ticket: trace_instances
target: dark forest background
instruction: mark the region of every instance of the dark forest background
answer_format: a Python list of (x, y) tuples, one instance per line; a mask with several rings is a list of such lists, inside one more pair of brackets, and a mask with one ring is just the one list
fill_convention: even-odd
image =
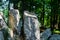
[(24, 18), (23, 17), (24, 15), (23, 14), (25, 10), (30, 11), (28, 12), (33, 12), (37, 15), (40, 25), (40, 33), (49, 28), (51, 28), (51, 31), (53, 35), (55, 33), (60, 34), (60, 0), (0, 0), (0, 11), (4, 13), (4, 19), (8, 26), (8, 19), (10, 7), (11, 7), (10, 4), (11, 4), (15, 5), (13, 7), (14, 9), (18, 9), (21, 17), (22, 23), (22, 28), (24, 24)]

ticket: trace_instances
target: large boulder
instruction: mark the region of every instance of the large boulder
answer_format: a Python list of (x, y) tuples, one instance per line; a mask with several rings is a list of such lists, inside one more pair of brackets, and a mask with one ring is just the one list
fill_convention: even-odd
[(24, 32), (26, 36), (26, 40), (40, 40), (40, 33), (39, 28), (39, 24), (37, 16), (33, 13), (28, 11), (24, 11)]
[[(21, 32), (20, 28), (21, 30), (20, 21), (20, 17), (19, 10), (17, 9), (12, 8), (14, 9), (10, 9), (9, 14), (9, 22), (10, 32), (11, 38), (15, 38), (15, 37), (17, 34), (20, 35), (20, 30)], [(15, 36), (14, 37), (14, 35), (15, 35)]]
[(14, 29), (18, 30), (16, 31), (19, 32), (18, 28), (21, 28), (19, 27), (20, 17), (19, 10), (15, 9), (11, 9), (9, 12), (9, 27), (10, 25), (11, 29), (15, 30)]

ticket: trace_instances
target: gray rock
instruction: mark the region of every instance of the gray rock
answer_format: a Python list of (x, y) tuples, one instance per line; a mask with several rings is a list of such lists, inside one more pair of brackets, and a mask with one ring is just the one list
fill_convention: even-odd
[[(10, 34), (13, 34), (13, 37), (14, 39), (16, 36), (14, 38), (14, 34), (15, 35), (20, 35), (21, 29), (21, 24), (22, 24), (20, 20), (20, 17), (19, 10), (12, 8), (14, 9), (10, 9), (9, 14), (10, 16), (8, 17), (11, 17), (11, 20), (9, 20), (9, 26), (11, 27), (12, 31), (12, 33)], [(15, 30), (17, 30), (13, 33), (13, 29)], [(11, 36), (12, 36), (12, 35), (11, 35)]]
[(48, 29), (47, 29), (43, 32), (40, 34), (40, 39), (43, 40), (47, 40), (50, 35), (51, 37), (51, 32), (50, 28)]
[(26, 11), (24, 11), (24, 32), (26, 35), (26, 40), (40, 40), (40, 34), (39, 27), (39, 23), (36, 15), (30, 12)]
[(3, 32), (1, 30), (0, 33), (0, 40), (4, 40)]
[(4, 40), (4, 38), (5, 38), (3, 34), (5, 33), (2, 33), (7, 31), (4, 31), (8, 29), (8, 27), (6, 23), (3, 18), (4, 18), (3, 13), (0, 12), (0, 40)]
[(53, 34), (49, 40), (60, 40), (60, 35), (56, 34)]
[(15, 9), (11, 9), (10, 12), (10, 13), (14, 18), (16, 22), (17, 27), (18, 26), (20, 18), (19, 10)]
[(17, 31), (20, 36), (22, 24), (22, 20), (20, 20), (18, 26), (17, 27)]
[(3, 18), (3, 13), (0, 12), (0, 29), (6, 28), (7, 30), (7, 26)]
[(10, 12), (10, 16), (11, 14), (14, 18), (15, 23), (14, 24), (15, 29), (18, 31), (18, 27), (21, 28), (19, 27), (20, 17), (19, 10), (15, 9), (12, 9), (8, 12)]

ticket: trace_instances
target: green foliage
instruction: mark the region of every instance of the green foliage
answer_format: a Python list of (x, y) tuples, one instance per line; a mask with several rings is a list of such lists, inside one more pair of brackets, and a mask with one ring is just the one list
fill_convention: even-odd
[[(42, 13), (44, 12), (44, 26), (48, 27), (46, 28), (50, 27), (50, 20), (51, 8), (51, 4), (50, 6), (51, 0), (27, 0), (23, 1), (25, 0), (20, 0), (21, 3), (17, 5), (20, 5), (19, 9), (20, 8), (19, 10), (22, 11), (22, 9), (27, 10), (32, 12), (32, 11), (36, 13), (39, 21), (42, 25), (43, 20), (42, 22), (42, 19), (43, 17), (42, 16), (43, 14)], [(20, 14), (24, 15), (21, 13), (20, 13)], [(14, 2), (13, 1), (13, 3), (14, 3)], [(44, 8), (44, 9), (43, 10), (43, 8)]]
[(60, 34), (60, 31), (55, 29), (54, 30), (53, 32), (57, 34)]
[(6, 24), (8, 21), (8, 8), (4, 9), (3, 14), (4, 12), (4, 17)]

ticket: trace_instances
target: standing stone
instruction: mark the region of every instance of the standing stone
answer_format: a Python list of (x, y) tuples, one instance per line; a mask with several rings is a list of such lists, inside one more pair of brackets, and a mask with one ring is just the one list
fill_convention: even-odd
[(38, 19), (36, 15), (30, 12), (26, 11), (24, 11), (24, 32), (26, 36), (26, 40), (40, 40), (40, 36), (39, 25)]
[(11, 36), (11, 37), (15, 39), (14, 36), (15, 35), (16, 37), (16, 33), (20, 33), (20, 30), (17, 29), (21, 27), (19, 25), (20, 19), (19, 10), (15, 9), (10, 9), (9, 14), (9, 24), (11, 31), (10, 30)]
[(20, 35), (21, 31), (22, 21), (21, 22), (20, 17), (19, 10), (15, 9), (14, 8), (14, 4), (12, 3), (10, 3), (10, 14), (15, 17), (12, 18), (16, 18), (14, 20), (16, 21), (15, 26), (18, 26), (16, 28), (19, 35)]
[(20, 19), (19, 11), (16, 9), (11, 9), (9, 13), (9, 24), (12, 29), (14, 29), (15, 28), (19, 33), (18, 28), (18, 27)]
[[(11, 21), (9, 19), (9, 23), (12, 25), (13, 24), (15, 26), (12, 26), (16, 28), (18, 26), (20, 19), (19, 10), (15, 9), (11, 9), (9, 13)], [(12, 23), (10, 22), (12, 21)], [(14, 20), (12, 20), (12, 19), (13, 19)]]

